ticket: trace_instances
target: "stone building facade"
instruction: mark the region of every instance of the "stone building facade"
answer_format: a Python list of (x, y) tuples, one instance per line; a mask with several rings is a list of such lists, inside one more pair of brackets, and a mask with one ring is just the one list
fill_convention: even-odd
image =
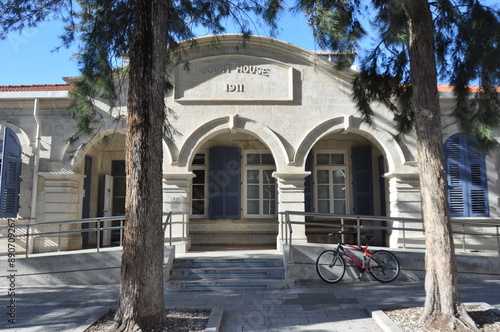
[[(188, 247), (275, 248), (280, 231), (281, 212), (300, 211), (398, 217), (420, 217), (420, 194), (414, 134), (397, 141), (391, 113), (382, 105), (376, 105), (375, 128), (363, 123), (352, 100), (350, 83), (355, 71), (338, 72), (325, 56), (275, 39), (254, 36), (244, 42), (238, 35), (222, 35), (214, 45), (212, 37), (199, 38), (195, 47), (186, 44), (182, 62), (168, 74), (175, 87), (166, 98), (171, 123), (176, 132), (172, 139), (164, 139), (163, 171), (164, 211), (183, 212), (187, 225)], [(104, 101), (95, 100), (96, 108), (103, 117), (96, 134), (68, 144), (68, 138), (75, 133), (77, 121), (71, 109), (73, 98), (70, 92), (73, 79), (67, 78), (68, 84), (31, 86), (0, 86), (0, 130), (2, 134), (10, 129), (17, 135), (22, 152), (19, 156), (21, 165), (20, 197), (17, 216), (32, 223), (124, 214), (125, 173), (126, 83), (122, 87), (121, 101), (112, 110)], [(448, 86), (440, 86), (443, 121), (443, 143), (446, 149), (451, 202), (454, 216), (499, 218), (500, 154), (481, 155), (474, 143), (461, 136), (449, 113), (454, 101)], [(294, 241), (324, 241), (324, 234), (316, 229), (296, 226), (293, 235)], [(92, 244), (92, 237), (83, 241), (79, 232), (63, 236), (63, 249), (75, 249)], [(398, 246), (402, 235), (396, 232), (377, 232), (377, 245)], [(34, 252), (55, 250), (52, 241), (40, 240), (34, 243)], [(413, 235), (416, 243), (421, 242), (421, 234)], [(109, 236), (107, 245), (116, 240)]]

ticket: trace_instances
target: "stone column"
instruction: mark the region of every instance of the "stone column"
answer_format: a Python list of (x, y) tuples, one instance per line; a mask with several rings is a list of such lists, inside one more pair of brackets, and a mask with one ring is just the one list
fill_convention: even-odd
[[(389, 181), (389, 189), (390, 217), (399, 218), (421, 218), (421, 202), (419, 176), (418, 173), (388, 173), (384, 175)], [(410, 242), (412, 247), (425, 247), (423, 232), (409, 231), (395, 230), (388, 233), (389, 239), (390, 247), (404, 247), (403, 241), (406, 240), (407, 246)], [(413, 223), (405, 222), (404, 225), (407, 228), (423, 228), (422, 223)], [(395, 222), (390, 226), (399, 228), (403, 226), (403, 222)]]
[[(305, 177), (311, 174), (310, 172), (302, 172), (288, 173), (273, 172), (273, 177), (277, 179), (278, 185), (278, 211), (280, 214), (286, 211), (295, 211), (304, 212), (305, 208), (304, 181)], [(305, 230), (305, 224), (293, 224), (292, 243), (306, 243), (307, 241)], [(287, 231), (281, 223), (278, 236), (278, 243), (282, 240), (283, 231)], [(294, 221), (304, 222), (305, 220), (304, 216), (291, 216), (291, 220)], [(284, 222), (284, 217), (280, 217), (280, 222)]]
[[(37, 205), (36, 222), (43, 222), (81, 219), (83, 191), (83, 183), (84, 175), (71, 172), (64, 173), (60, 172), (39, 172), (40, 180), (38, 201)], [(33, 242), (34, 248), (34, 252), (42, 252), (57, 251), (60, 243), (60, 250), (68, 250), (81, 249), (82, 243), (82, 237), (80, 232), (61, 234), (60, 238), (56, 235), (40, 238), (35, 237)], [(51, 226), (36, 227), (33, 231), (43, 232), (72, 230), (81, 228), (80, 224), (70, 224), (63, 227)]]
[[(180, 241), (185, 244), (185, 248), (176, 248), (178, 253), (190, 248), (189, 227), (189, 221), (191, 190), (190, 183), (191, 179), (195, 176), (193, 172), (168, 172), (163, 174), (163, 211), (166, 212), (180, 213), (172, 215), (172, 220), (174, 223), (172, 226), (172, 241), (178, 242)], [(165, 230), (165, 241), (168, 242), (170, 238), (170, 230), (168, 226)]]

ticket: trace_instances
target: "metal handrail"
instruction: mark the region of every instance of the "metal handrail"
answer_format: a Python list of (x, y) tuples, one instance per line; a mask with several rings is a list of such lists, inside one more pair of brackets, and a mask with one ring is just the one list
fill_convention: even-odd
[[(25, 234), (15, 234), (10, 236), (10, 237), (14, 236), (15, 238), (26, 237), (26, 257), (29, 257), (30, 245), (30, 239), (37, 237), (41, 237), (51, 235), (58, 235), (57, 246), (57, 251), (60, 252), (61, 240), (61, 235), (69, 233), (85, 233), (96, 232), (96, 249), (98, 253), (101, 247), (100, 243), (101, 231), (112, 230), (120, 230), (120, 242), (119, 247), (123, 247), (123, 232), (125, 220), (125, 216), (112, 216), (110, 217), (103, 217), (80, 219), (57, 221), (53, 221), (34, 223), (30, 223), (28, 222), (19, 224), (19, 221), (30, 220), (28, 219), (15, 219), (15, 229), (26, 228)], [(181, 240), (185, 240), (186, 217), (185, 217), (186, 213), (178, 212), (167, 212), (162, 215), (167, 217), (166, 218), (162, 225), (163, 234), (165, 234), (166, 228), (170, 226), (169, 237), (169, 244), (172, 245), (172, 229), (174, 224), (182, 224), (182, 236)], [(34, 232), (33, 229), (42, 226), (58, 226), (58, 231)], [(101, 226), (101, 222), (120, 221), (120, 226), (113, 226), (105, 227)], [(76, 229), (62, 230), (61, 229), (63, 225), (71, 225), (73, 224), (80, 224), (80, 228)], [(82, 228), (82, 223), (96, 223), (96, 227)], [(182, 221), (173, 221), (172, 215), (183, 215)], [(8, 229), (13, 227), (8, 225), (0, 225), (0, 232), (4, 229)], [(0, 236), (0, 239), (9, 238), (9, 235)]]
[[(356, 229), (357, 245), (361, 244), (361, 229), (386, 230), (401, 230), (403, 233), (403, 248), (406, 249), (406, 231), (415, 232), (425, 232), (423, 225), (423, 219), (417, 218), (399, 218), (379, 216), (357, 215), (328, 214), (297, 211), (286, 211), (280, 214), (286, 219), (281, 221), (282, 241), (289, 245), (289, 257), (292, 257), (292, 240), (293, 224), (298, 224), (336, 229), (339, 229), (343, 231), (347, 228)], [(476, 235), (497, 237), (498, 254), (500, 257), (500, 218), (451, 218), (452, 230), (453, 226), (461, 226), (461, 231), (451, 230), (453, 234), (461, 234), (463, 238), (462, 245), (464, 253), (466, 250), (466, 246), (465, 235)], [(329, 220), (333, 219), (340, 220), (339, 224), (332, 223), (327, 225), (323, 223), (316, 223), (313, 221), (291, 221), (290, 216), (292, 215), (307, 217), (314, 217), (314, 220), (328, 219)], [(380, 226), (362, 225), (362, 220), (371, 221), (375, 221), (398, 222), (402, 224), (401, 227)], [(465, 231), (465, 227), (497, 228), (495, 233)], [(422, 224), (422, 228), (406, 227), (404, 223), (418, 223)], [(345, 220), (352, 220), (356, 221), (356, 225), (346, 225)], [(284, 228), (290, 229), (288, 234)], [(344, 241), (344, 235), (342, 235), (342, 241)]]

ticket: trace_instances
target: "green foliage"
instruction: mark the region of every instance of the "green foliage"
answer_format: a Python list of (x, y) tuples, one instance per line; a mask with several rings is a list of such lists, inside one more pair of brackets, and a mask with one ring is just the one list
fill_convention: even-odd
[[(326, 49), (349, 52), (355, 52), (358, 48), (358, 41), (365, 33), (359, 20), (358, 16), (362, 14), (362, 2), (359, 0), (337, 0), (333, 1), (321, 0), (298, 0), (294, 10), (304, 12), (313, 31), (314, 37), (320, 47)], [(336, 66), (341, 69), (351, 64), (353, 60), (349, 57), (342, 57)]]
[[(120, 100), (119, 96), (126, 86), (127, 68), (121, 66), (122, 60), (127, 57), (134, 30), (134, 0), (30, 0), (9, 0), (0, 2), (0, 38), (4, 38), (10, 33), (30, 27), (35, 27), (46, 20), (62, 19), (66, 24), (64, 33), (61, 37), (62, 45), (67, 46), (78, 42), (79, 50), (76, 56), (81, 75), (75, 84), (75, 94), (76, 102), (73, 108), (79, 119), (77, 132), (70, 139), (70, 143), (76, 140), (82, 135), (90, 135), (98, 129), (102, 116), (95, 108), (93, 101), (97, 99), (104, 99), (113, 108)], [(180, 41), (192, 39), (195, 35), (195, 29), (204, 28), (212, 34), (224, 33), (227, 20), (232, 20), (246, 37), (251, 33), (252, 18), (251, 12), (261, 15), (268, 13), (266, 4), (273, 1), (258, 0), (246, 1), (218, 0), (176, 0), (171, 2), (165, 27), (168, 31), (168, 44), (167, 67), (172, 67), (178, 64), (173, 60), (183, 56), (178, 46)], [(164, 133), (170, 138), (176, 133), (165, 116)], [(165, 80), (165, 93), (173, 86)], [(171, 110), (165, 109), (166, 115), (172, 115)], [(193, 39), (192, 46), (197, 45)], [(213, 44), (218, 42), (216, 37)]]
[[(361, 73), (353, 80), (353, 93), (358, 109), (367, 123), (373, 124), (374, 111), (372, 105), (376, 102), (382, 103), (394, 113), (394, 120), (401, 135), (412, 131), (415, 117), (412, 100), (412, 80), (409, 68), (408, 31), (409, 18), (404, 6), (411, 6), (413, 0), (374, 0), (370, 1), (348, 0), (323, 1), (317, 0), (297, 0), (297, 7), (304, 11), (308, 17), (320, 46), (335, 50), (355, 50), (358, 46), (358, 41), (367, 35), (367, 31), (375, 31), (377, 43), (366, 53), (361, 62)], [(437, 0), (429, 3), (433, 11), (436, 66), (442, 80), (450, 82), (455, 88), (454, 93), (457, 101), (453, 113), (461, 130), (477, 139), (481, 147), (486, 151), (498, 145), (493, 135), (494, 129), (500, 127), (500, 101), (497, 87), (500, 85), (499, 50), (500, 35), (499, 14), (497, 9), (484, 6), (479, 0)], [(370, 20), (370, 29), (363, 29), (362, 24), (363, 20)], [(478, 81), (481, 87), (471, 91), (470, 85)], [(347, 66), (347, 61), (339, 66)]]
[[(500, 54), (499, 50), (500, 34), (499, 12), (486, 9), (474, 1), (456, 20), (458, 22), (456, 34), (455, 44), (451, 52), (452, 66), (451, 81), (455, 88), (454, 92), (457, 100), (453, 114), (458, 120), (461, 130), (465, 133), (476, 138), (483, 149), (488, 150), (498, 145), (494, 138), (493, 129), (500, 127), (500, 101), (497, 88), (500, 83)], [(476, 79), (480, 81), (480, 87), (475, 91), (470, 91), (469, 82)]]
[(61, 19), (65, 22), (71, 22), (73, 13), (72, 2), (71, 0), (39, 0), (35, 1), (17, 0), (2, 0), (0, 3), (0, 39), (5, 39), (9, 33), (20, 31), (24, 29), (36, 27), (41, 23), (47, 20)]

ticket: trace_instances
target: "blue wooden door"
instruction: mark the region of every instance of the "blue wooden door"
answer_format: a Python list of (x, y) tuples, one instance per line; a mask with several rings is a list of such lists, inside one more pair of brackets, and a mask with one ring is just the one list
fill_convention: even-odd
[(209, 178), (209, 219), (241, 219), (241, 152), (239, 148), (227, 147), (216, 147), (210, 149)]
[(374, 215), (373, 190), (372, 161), (371, 147), (357, 147), (352, 149), (353, 173), (353, 184), (354, 214), (363, 215)]

